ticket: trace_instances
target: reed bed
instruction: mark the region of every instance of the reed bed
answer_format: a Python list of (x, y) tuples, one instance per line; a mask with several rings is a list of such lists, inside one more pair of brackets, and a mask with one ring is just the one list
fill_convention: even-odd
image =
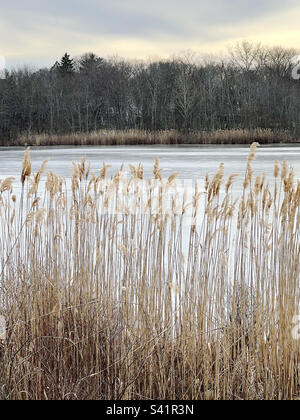
[[(0, 374), (0, 398), (33, 400), (98, 399), (155, 399), (204, 400), (297, 399), (300, 395), (300, 349), (293, 322), (299, 311), (299, 261), (300, 183), (286, 163), (275, 163), (272, 187), (264, 176), (255, 177), (251, 166), (257, 144), (253, 144), (248, 158), (242, 195), (236, 198), (232, 190), (235, 174), (224, 180), (223, 164), (213, 177), (206, 176), (202, 188), (195, 185), (191, 201), (176, 192), (176, 174), (164, 180), (158, 160), (154, 163), (153, 180), (144, 180), (143, 166), (132, 167), (129, 179), (124, 176), (124, 168), (109, 178), (105, 164), (96, 175), (91, 173), (85, 160), (73, 164), (72, 189), (68, 190), (65, 180), (46, 170), (46, 161), (36, 174), (32, 174), (29, 149), (25, 154), (21, 175), (22, 192), (20, 196), (14, 196), (12, 178), (2, 180), (0, 186), (1, 252), (0, 315), (7, 320), (7, 336), (1, 347)], [(169, 190), (173, 192), (169, 208), (164, 207)], [(191, 224), (185, 223), (185, 216), (189, 212)], [(40, 181), (46, 177), (45, 187)]]
[(163, 145), (190, 144), (250, 144), (258, 140), (261, 144), (284, 143), (292, 143), (300, 142), (299, 137), (287, 131), (282, 130), (262, 129), (252, 129), (254, 130), (240, 129), (205, 131), (200, 131), (184, 133), (175, 130), (155, 131), (147, 131), (134, 129), (130, 130), (100, 130), (87, 133), (73, 133), (52, 135), (48, 134), (23, 135), (16, 139), (9, 142), (9, 145), (20, 146), (40, 146), (79, 145), (83, 146), (92, 145), (152, 145), (159, 144)]

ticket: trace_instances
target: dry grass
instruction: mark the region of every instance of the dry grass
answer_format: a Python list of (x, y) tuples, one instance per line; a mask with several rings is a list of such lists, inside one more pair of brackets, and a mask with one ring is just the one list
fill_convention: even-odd
[[(286, 163), (274, 165), (274, 187), (263, 177), (254, 178), (251, 166), (256, 147), (254, 143), (249, 156), (242, 195), (235, 201), (232, 191), (233, 176), (225, 180), (223, 164), (212, 179), (206, 178), (204, 191), (194, 188), (192, 203), (187, 203), (185, 194), (165, 212), (163, 206), (167, 192), (174, 189), (175, 175), (164, 181), (157, 161), (154, 167), (154, 182), (148, 182), (142, 195), (139, 188), (143, 177), (143, 167), (131, 167), (131, 179), (124, 178), (123, 168), (110, 179), (106, 178), (106, 165), (98, 174), (92, 175), (84, 160), (73, 168), (72, 192), (68, 194), (64, 180), (49, 172), (45, 188), (39, 186), (46, 163), (37, 174), (32, 174), (29, 151), (25, 155), (21, 178), (23, 187), (21, 197), (13, 196), (12, 179), (3, 180), (0, 185), (1, 251), (0, 314), (7, 318), (7, 340), (3, 343), (0, 365), (0, 399), (292, 399), (300, 396), (299, 381), (300, 346), (292, 336), (292, 319), (299, 306), (299, 261), (300, 183)], [(192, 224), (186, 227), (183, 220), (189, 208), (192, 214)]]
[(128, 130), (124, 131), (112, 130), (103, 130), (91, 132), (86, 134), (82, 133), (74, 133), (58, 135), (37, 134), (28, 136), (24, 135), (13, 141), (9, 145), (22, 146), (26, 144), (29, 146), (47, 146), (70, 145), (136, 145), (143, 144), (147, 145), (160, 144), (248, 144), (258, 140), (261, 144), (300, 142), (299, 138), (287, 131), (274, 131), (270, 129), (258, 129), (250, 130), (235, 129), (231, 130), (218, 130), (210, 132), (191, 132), (186, 135), (174, 130), (153, 132), (140, 130)]

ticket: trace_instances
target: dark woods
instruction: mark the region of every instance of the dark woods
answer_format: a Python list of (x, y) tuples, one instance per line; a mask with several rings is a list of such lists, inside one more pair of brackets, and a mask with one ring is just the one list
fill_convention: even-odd
[(267, 48), (245, 42), (235, 46), (223, 60), (203, 60), (197, 63), (188, 57), (149, 63), (135, 63), (114, 59), (104, 59), (92, 54), (86, 54), (76, 61), (67, 54), (50, 69), (35, 71), (27, 69), (6, 71), (6, 78), (0, 81), (0, 142), (4, 144), (21, 135), (40, 134), (86, 133), (100, 129), (119, 129), (166, 130), (175, 129), (183, 133), (193, 131), (210, 131), (214, 130), (268, 128), (274, 130), (287, 130), (297, 135), (300, 133), (300, 82), (292, 77), (293, 64), (290, 62), (297, 52), (279, 47)]

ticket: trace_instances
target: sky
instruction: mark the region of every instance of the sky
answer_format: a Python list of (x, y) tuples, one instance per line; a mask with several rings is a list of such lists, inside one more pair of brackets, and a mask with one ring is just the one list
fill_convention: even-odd
[(144, 59), (167, 58), (191, 51), (198, 55), (207, 54), (218, 55), (226, 52), (227, 48), (238, 41), (246, 40), (272, 46), (278, 45), (300, 49), (300, 0), (180, 0), (54, 0), (45, 2), (38, 0), (0, 0), (0, 58), (0, 68), (5, 57), (7, 67), (19, 67), (26, 65), (35, 67), (50, 66), (67, 51), (75, 57), (88, 52), (92, 52), (103, 57), (119, 56), (128, 59)]

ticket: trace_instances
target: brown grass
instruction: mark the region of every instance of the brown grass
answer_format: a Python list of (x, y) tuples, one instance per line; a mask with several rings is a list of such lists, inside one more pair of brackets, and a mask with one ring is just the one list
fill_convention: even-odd
[[(253, 145), (248, 159), (243, 192), (236, 202), (232, 192), (233, 176), (225, 180), (223, 164), (213, 178), (206, 177), (204, 190), (195, 187), (191, 204), (185, 196), (171, 202), (168, 211), (164, 207), (166, 195), (175, 188), (175, 176), (163, 180), (158, 160), (154, 167), (154, 181), (146, 181), (143, 195), (139, 187), (143, 177), (143, 166), (131, 167), (131, 179), (124, 178), (123, 168), (110, 179), (106, 178), (107, 167), (92, 175), (84, 159), (73, 167), (72, 191), (68, 193), (64, 180), (49, 172), (44, 189), (40, 185), (46, 162), (37, 174), (32, 174), (29, 152), (25, 156), (22, 172), (22, 195), (17, 197), (12, 192), (13, 178), (4, 179), (0, 184), (1, 254), (0, 283), (0, 314), (7, 319), (7, 339), (2, 345), (0, 368), (0, 399), (227, 399), (292, 399), (300, 396), (299, 378), (300, 346), (292, 336), (293, 318), (299, 309), (300, 185), (287, 164), (275, 164), (272, 188), (264, 177), (254, 177), (251, 165), (257, 145)], [(185, 227), (184, 219), (189, 210), (193, 222)]]
[(210, 132), (191, 132), (186, 135), (174, 130), (153, 132), (140, 130), (128, 130), (124, 131), (112, 130), (101, 130), (88, 133), (75, 133), (56, 135), (41, 134), (31, 135), (24, 135), (10, 142), (9, 145), (20, 146), (28, 145), (29, 146), (47, 146), (70, 145), (144, 145), (164, 144), (166, 145), (181, 144), (250, 144), (257, 141), (263, 144), (300, 142), (299, 138), (287, 131), (273, 131), (270, 129), (261, 129), (247, 130), (238, 129), (234, 130), (218, 130)]

